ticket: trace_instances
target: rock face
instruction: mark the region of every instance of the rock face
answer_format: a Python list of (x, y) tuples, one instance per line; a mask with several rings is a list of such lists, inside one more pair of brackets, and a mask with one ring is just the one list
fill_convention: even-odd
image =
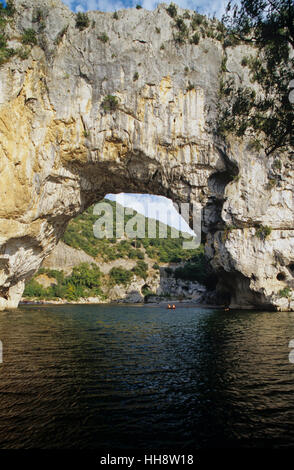
[[(106, 303), (115, 301), (120, 302), (142, 303), (144, 301), (146, 290), (156, 295), (151, 295), (149, 301), (163, 301), (167, 299), (182, 300), (198, 302), (206, 291), (205, 287), (197, 282), (187, 281), (176, 279), (168, 274), (163, 266), (158, 269), (153, 269), (154, 260), (148, 258), (145, 252), (145, 260), (148, 266), (147, 277), (145, 280), (138, 276), (134, 276), (130, 284), (126, 285), (121, 284), (110, 288), (107, 280), (102, 283), (102, 290), (106, 297), (100, 298), (88, 298), (87, 301), (95, 303), (100, 302)], [(130, 270), (136, 266), (136, 260), (126, 259), (121, 258), (107, 262), (101, 262), (90, 256), (81, 250), (71, 247), (60, 241), (51, 253), (44, 261), (42, 267), (55, 270), (62, 271), (67, 275), (71, 274), (74, 267), (82, 263), (96, 264), (103, 274), (108, 274), (113, 267), (120, 267)], [(36, 281), (42, 286), (46, 288), (53, 283), (57, 283), (55, 278), (49, 277), (45, 274), (41, 274), (36, 277)], [(177, 265), (174, 265), (172, 269), (176, 269)]]
[[(173, 20), (168, 16), (164, 4), (152, 12), (136, 9), (120, 11), (116, 20), (111, 13), (89, 12), (89, 27), (80, 32), (75, 25), (75, 15), (59, 0), (15, 0), (16, 18), (7, 29), (11, 47), (19, 47), (22, 32), (29, 27), (37, 30), (38, 42), (27, 59), (13, 58), (0, 69), (0, 309), (16, 307), (22, 294), (25, 279), (33, 275), (58, 242), (69, 220), (109, 192), (138, 192), (164, 195), (176, 202), (200, 203), (203, 210), (202, 230), (207, 234), (207, 253), (220, 277), (219, 292), (226, 294), (232, 306), (294, 309), (294, 296), (281, 297), (280, 290), (293, 287), (294, 263), (293, 181), (293, 163), (282, 160), (278, 185), (268, 190), (273, 160), (252, 150), (247, 139), (224, 142), (215, 135), (208, 124), (214, 118), (221, 67), (224, 51), (220, 43), (212, 39), (202, 39), (198, 45), (190, 44), (180, 45), (175, 42)], [(248, 81), (240, 60), (247, 52), (243, 46), (227, 49), (227, 69)], [(119, 107), (111, 113), (102, 109), (106, 95), (116, 95)], [(270, 225), (273, 231), (264, 241), (256, 236), (257, 225)], [(42, 29), (33, 20), (37, 9), (41, 9), (44, 20)], [(109, 40), (102, 40), (105, 32)]]

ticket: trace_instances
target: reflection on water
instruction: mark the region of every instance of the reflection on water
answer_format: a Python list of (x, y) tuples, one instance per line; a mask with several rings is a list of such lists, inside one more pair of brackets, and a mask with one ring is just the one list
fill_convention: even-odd
[(190, 308), (179, 308), (174, 312), (161, 308), (122, 306), (58, 306), (26, 307), (0, 314), (0, 339), (3, 343), (3, 362), (0, 366), (0, 448), (139, 448), (144, 449), (228, 447), (244, 446), (259, 447), (294, 445), (294, 365), (288, 362), (289, 340), (294, 339), (294, 313), (227, 312)]

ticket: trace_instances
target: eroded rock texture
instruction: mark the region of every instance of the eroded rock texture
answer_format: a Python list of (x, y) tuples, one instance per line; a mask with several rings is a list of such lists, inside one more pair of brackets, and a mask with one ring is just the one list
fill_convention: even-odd
[[(19, 47), (23, 29), (34, 28), (37, 32), (38, 42), (27, 59), (13, 58), (0, 69), (0, 308), (16, 307), (21, 297), (25, 279), (32, 275), (57, 243), (69, 220), (109, 192), (135, 192), (160, 194), (171, 198), (176, 202), (200, 202), (203, 208), (203, 231), (207, 233), (207, 252), (220, 277), (219, 292), (225, 293), (233, 306), (264, 306), (287, 310), (294, 307), (294, 298), (281, 297), (279, 293), (283, 288), (293, 286), (294, 262), (293, 183), (293, 163), (283, 158), (278, 184), (269, 190), (268, 186), (273, 160), (251, 149), (247, 140), (233, 140), (226, 144), (214, 134), (209, 124), (215, 117), (221, 65), (224, 51), (219, 41), (203, 38), (198, 45), (179, 45), (174, 40), (173, 20), (167, 15), (164, 4), (152, 12), (134, 9), (121, 11), (115, 20), (112, 13), (89, 12), (90, 25), (82, 32), (75, 27), (75, 15), (60, 0), (16, 0), (17, 15), (9, 27), (10, 46)], [(239, 46), (227, 50), (227, 69), (248, 80), (240, 61), (246, 50)], [(104, 111), (102, 104), (106, 95), (116, 95), (119, 101), (118, 109), (113, 112)], [(256, 228), (259, 224), (271, 226), (272, 232), (264, 241), (256, 236)], [(33, 21), (37, 8), (41, 9), (44, 20), (43, 28)], [(103, 33), (107, 34), (109, 41), (101, 40)]]

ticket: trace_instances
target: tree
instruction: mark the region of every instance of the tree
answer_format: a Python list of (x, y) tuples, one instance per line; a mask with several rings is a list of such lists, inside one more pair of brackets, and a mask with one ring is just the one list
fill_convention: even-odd
[(81, 31), (85, 29), (89, 26), (90, 22), (87, 14), (86, 13), (78, 12), (76, 18), (76, 27)]
[(232, 77), (221, 81), (221, 95), (220, 114), (218, 122), (218, 131), (224, 135), (231, 132), (240, 136), (251, 135), (258, 146), (264, 146), (268, 155), (278, 150), (288, 150), (293, 151), (294, 146), (293, 135), (294, 108), (289, 99), (289, 85), (294, 76), (294, 60), (293, 56), (294, 40), (294, 5), (292, 0), (241, 0), (240, 6), (229, 2), (223, 21), (227, 29), (227, 33), (242, 42), (252, 46), (252, 56), (243, 58), (242, 65), (249, 68), (251, 81), (259, 86), (260, 92), (256, 93), (249, 87), (245, 87)]

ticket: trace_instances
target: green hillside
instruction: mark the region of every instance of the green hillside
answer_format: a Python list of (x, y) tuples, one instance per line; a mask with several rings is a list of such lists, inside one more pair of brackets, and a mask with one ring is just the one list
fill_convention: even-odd
[[(188, 260), (199, 254), (199, 249), (189, 250), (183, 248), (183, 241), (188, 240), (179, 233), (179, 238), (171, 238), (171, 228), (165, 225), (160, 222), (156, 221), (157, 234), (157, 238), (118, 239), (114, 238), (108, 239), (109, 238), (99, 239), (95, 238), (93, 231), (93, 226), (99, 216), (93, 214), (93, 206), (70, 222), (64, 235), (63, 241), (70, 246), (84, 251), (91, 256), (96, 257), (106, 262), (121, 258), (138, 259), (144, 259), (145, 255), (157, 262), (166, 263), (177, 263)], [(103, 200), (113, 206), (114, 220), (114, 228), (116, 224), (116, 210), (123, 212), (124, 208), (121, 205), (109, 200)], [(147, 228), (149, 219), (141, 216), (146, 228), (145, 233), (147, 234)], [(167, 234), (167, 238), (159, 238), (159, 233), (166, 230)], [(124, 226), (133, 216), (124, 215)], [(134, 211), (134, 215), (138, 214)], [(116, 235), (115, 229), (114, 236)]]
[[(124, 239), (108, 238), (99, 239), (94, 236), (93, 227), (99, 216), (93, 214), (93, 206), (70, 222), (62, 239), (67, 245), (83, 251), (94, 258), (96, 262), (108, 263), (118, 259), (131, 259), (137, 263), (130, 269), (126, 269), (122, 266), (118, 267), (112, 267), (108, 274), (103, 274), (96, 264), (83, 263), (75, 267), (70, 275), (66, 276), (62, 271), (42, 268), (26, 285), (24, 297), (29, 298), (38, 298), (48, 300), (66, 299), (70, 301), (75, 301), (83, 297), (92, 297), (99, 296), (107, 301), (107, 290), (116, 285), (128, 286), (135, 275), (145, 280), (163, 265), (167, 276), (172, 276), (177, 279), (197, 281), (211, 288), (215, 281), (210, 267), (205, 257), (203, 245), (193, 250), (183, 249), (183, 241), (189, 240), (179, 234), (179, 238), (172, 238), (171, 228), (156, 221), (157, 238), (140, 238), (132, 239), (125, 237)], [(45, 288), (35, 280), (41, 275), (45, 275), (57, 282)], [(123, 207), (112, 201), (104, 200), (113, 207), (114, 216), (117, 210), (123, 212)], [(179, 263), (184, 260), (185, 264), (173, 269), (169, 268), (170, 263)], [(168, 238), (159, 238), (159, 233), (166, 230)], [(134, 216), (124, 216), (124, 226), (130, 219)], [(147, 230), (148, 219), (142, 216), (143, 222)], [(151, 294), (147, 290), (144, 294)]]

